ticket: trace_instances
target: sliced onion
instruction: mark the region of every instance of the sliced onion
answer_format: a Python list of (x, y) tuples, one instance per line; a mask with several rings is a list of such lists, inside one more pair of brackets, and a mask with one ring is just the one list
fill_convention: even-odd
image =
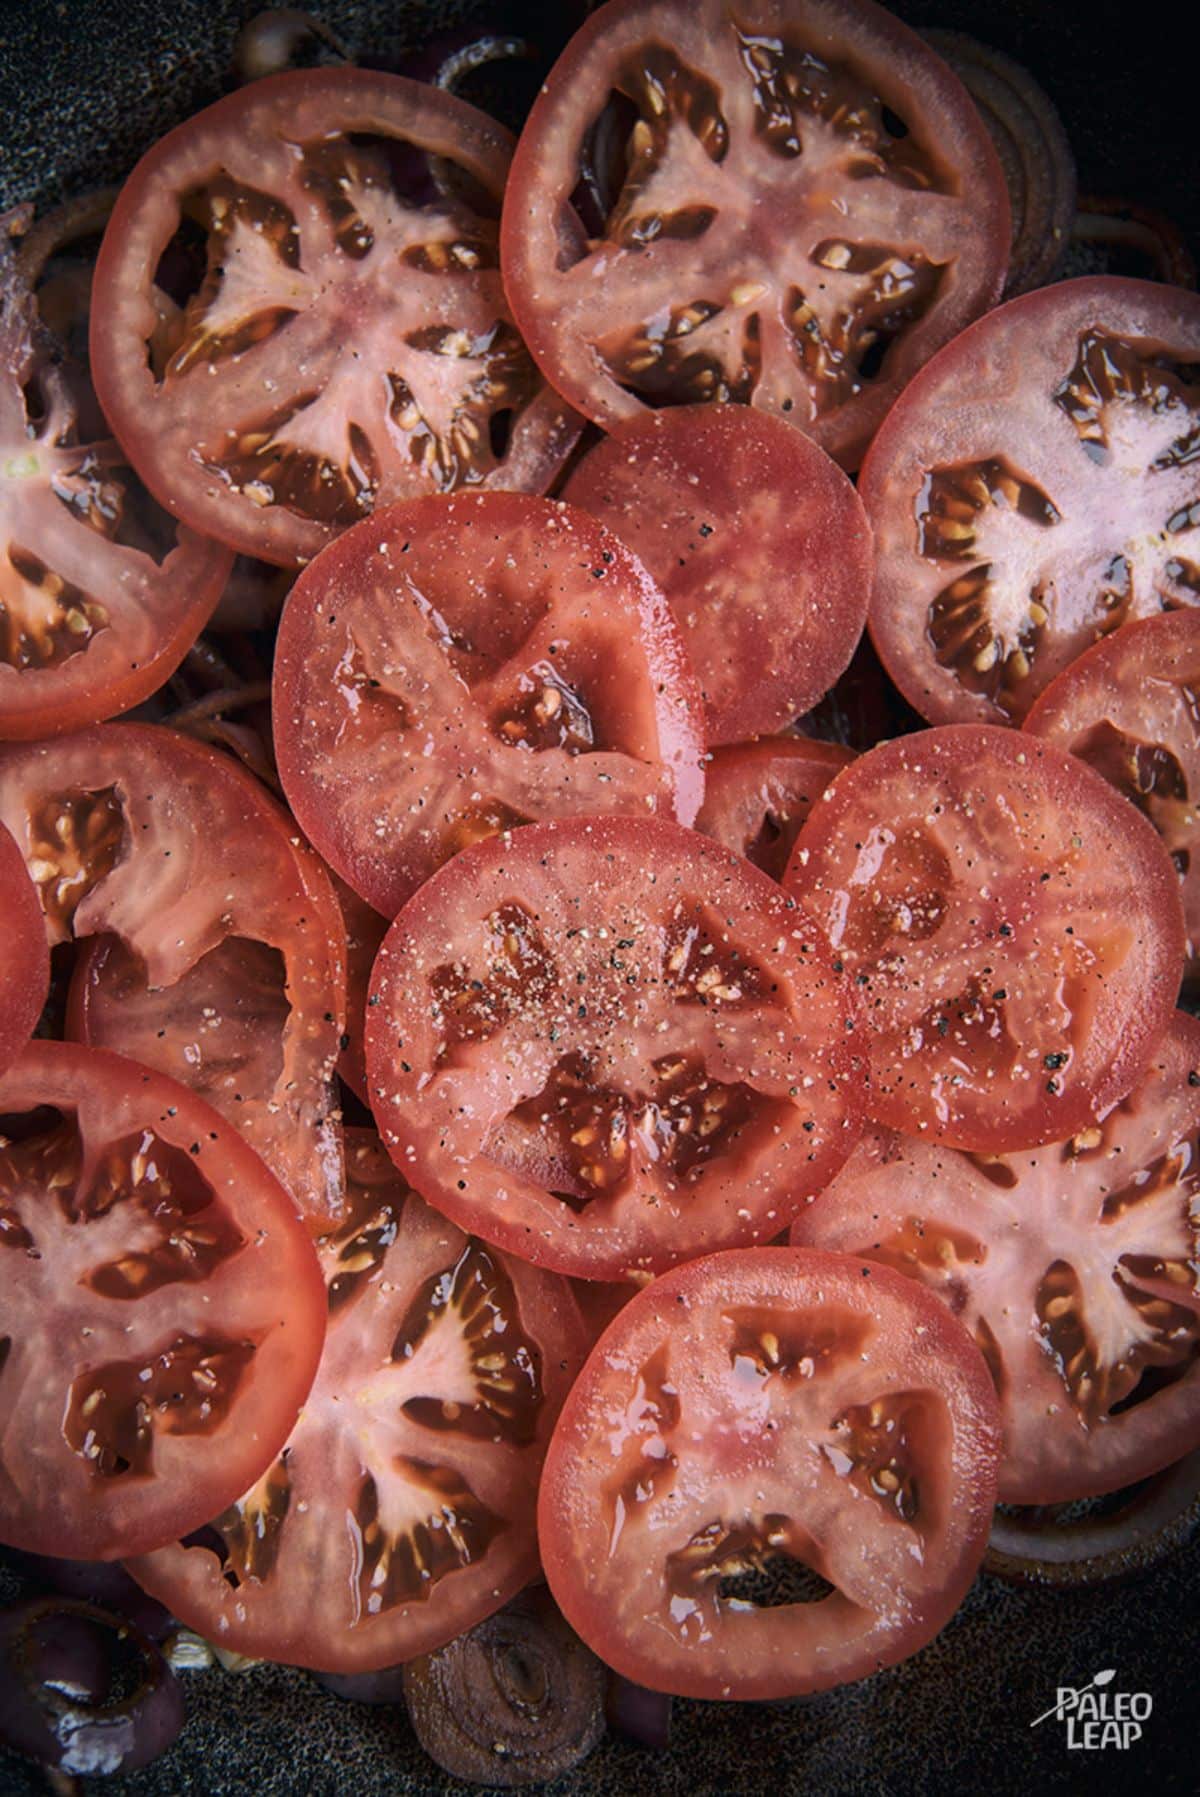
[(249, 82), (294, 68), (311, 65), (323, 49), (330, 50), (336, 60), (352, 61), (349, 49), (333, 30), (322, 21), (303, 11), (291, 8), (272, 8), (256, 14), (240, 30), (234, 43), (233, 62), (235, 74), (241, 82)]
[(131, 1622), (152, 1641), (161, 1642), (175, 1625), (170, 1613), (138, 1585), (119, 1562), (100, 1562), (24, 1554), (19, 1557), (20, 1568), (39, 1586), (49, 1591), (112, 1611)]
[(32, 1600), (0, 1611), (0, 1741), (24, 1755), (68, 1775), (108, 1775), (144, 1767), (169, 1749), (181, 1730), (184, 1715), (181, 1688), (155, 1646), (129, 1622), (91, 1605), (56, 1598)]
[(404, 53), (387, 64), (397, 73), (455, 92), (460, 81), (479, 69), (495, 62), (532, 59), (536, 53), (531, 45), (523, 38), (464, 30), (459, 32), (440, 34), (428, 40), (418, 49)]
[(961, 32), (934, 30), (922, 34), (958, 76), (974, 100), (994, 142), (1003, 167), (1012, 205), (1013, 243), (1005, 297), (1013, 297), (1052, 280), (1068, 242), (1075, 213), (1076, 175), (1072, 151), (1060, 118), (1048, 96), (1021, 63)]
[(606, 1711), (608, 1722), (614, 1732), (637, 1745), (663, 1751), (669, 1747), (672, 1717), (672, 1700), (669, 1695), (637, 1685), (615, 1673), (610, 1673), (607, 1692)]
[(1181, 230), (1165, 215), (1135, 203), (1109, 197), (1081, 196), (1072, 231), (1073, 242), (1078, 249), (1102, 253), (1104, 273), (1157, 279), (1175, 286), (1191, 289), (1197, 288), (1197, 266)]
[(1012, 1582), (1059, 1587), (1097, 1584), (1141, 1573), (1183, 1545), (1200, 1525), (1200, 1454), (1198, 1450), (1153, 1478), (1133, 1487), (1116, 1508), (1071, 1516), (1071, 1505), (996, 1512), (986, 1563), (987, 1569)]
[(451, 1776), (484, 1785), (511, 1788), (557, 1778), (581, 1762), (603, 1736), (606, 1670), (568, 1627), (544, 1589), (530, 1592), (442, 1649), (404, 1667), (404, 1692), (414, 1729), (428, 1755)]
[(404, 1701), (404, 1666), (398, 1665), (378, 1671), (345, 1675), (322, 1673), (313, 1674), (318, 1683), (335, 1695), (346, 1701), (376, 1706), (396, 1704)]

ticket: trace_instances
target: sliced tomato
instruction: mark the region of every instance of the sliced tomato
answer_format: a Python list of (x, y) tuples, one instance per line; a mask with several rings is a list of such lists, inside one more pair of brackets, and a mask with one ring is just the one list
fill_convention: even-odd
[(921, 1287), (884, 1268), (842, 1255), (768, 1247), (714, 1255), (668, 1273), (631, 1301), (600, 1338), (568, 1400), (548, 1455), (538, 1507), (542, 1559), (552, 1593), (571, 1625), (609, 1666), (640, 1685), (691, 1697), (765, 1699), (827, 1689), (904, 1659), (931, 1639), (955, 1611), (983, 1559), (994, 1503), (1001, 1431), (987, 1365), (965, 1330)]
[(1146, 814), (1161, 836), (1180, 877), (1188, 935), (1188, 980), (1195, 987), (1200, 978), (1200, 752), (1200, 610), (1188, 609), (1130, 624), (1087, 651), (1051, 683), (1026, 718), (1025, 727), (1034, 734), (1058, 744), (1086, 762)]
[(614, 536), (577, 508), (521, 495), (464, 494), (385, 509), (330, 547), (298, 580), (286, 604), (276, 650), (273, 709), (279, 772), (293, 810), (310, 839), (350, 885), (389, 919), (435, 869), (467, 844), (532, 820), (581, 814), (660, 812), (690, 824), (702, 798), (700, 698), (665, 602), (646, 572)]
[(80, 436), (80, 427), (98, 424), (85, 375), (56, 367), (56, 346), (38, 323), (35, 303), (0, 224), (0, 739), (31, 739), (77, 728), (132, 708), (157, 689), (174, 671), (213, 611), (233, 563), (228, 551), (165, 516), (145, 491), (116, 444), (106, 437)]
[(884, 670), (868, 635), (863, 635), (847, 669), (820, 703), (796, 723), (798, 729), (809, 737), (840, 744), (858, 751), (876, 746), (879, 742), (923, 727), (923, 721), (900, 694)]
[(90, 345), (97, 389), (114, 429), (151, 490), (176, 515), (252, 557), (298, 565), (379, 503), (465, 485), (544, 490), (578, 435), (578, 421), (540, 379), (508, 312), (498, 271), (497, 223), (512, 145), (507, 132), (488, 117), (433, 85), (343, 66), (290, 73), (252, 83), (185, 121), (144, 156), (121, 191), (101, 249)]
[(322, 1283), (314, 1249), (286, 1193), (234, 1130), (187, 1089), (130, 1061), (75, 1045), (33, 1042), (0, 1082), (0, 1248), (6, 1261), (0, 1306), (0, 1402), (5, 1420), (0, 1452), (0, 1540), (32, 1552), (102, 1560), (150, 1550), (193, 1528), (234, 1499), (273, 1459), (291, 1429), (316, 1371), (324, 1328)]
[(797, 836), (811, 808), (835, 776), (854, 759), (853, 752), (838, 745), (803, 737), (782, 736), (719, 748), (708, 760), (704, 803), (696, 820), (696, 829), (738, 853), (778, 881), (782, 879)]
[(291, 1439), (253, 1485), (199, 1534), (131, 1563), (133, 1575), (183, 1622), (223, 1649), (343, 1674), (387, 1667), (440, 1647), (500, 1608), (539, 1570), (534, 1500), (550, 1431), (584, 1354), (586, 1337), (568, 1283), (466, 1237), (409, 1191), (371, 1131), (348, 1136), (349, 1211), (343, 1225), (320, 1245), (328, 1289), (329, 1325), (320, 1371)]
[(848, 478), (811, 440), (775, 418), (744, 408), (692, 406), (641, 415), (621, 426), (585, 456), (565, 485), (563, 497), (589, 511), (633, 549), (665, 593), (704, 693), (706, 740), (711, 746), (781, 729), (817, 703), (847, 667), (865, 623), (873, 566), (870, 529), (861, 502)]
[(1129, 621), (1200, 602), (1200, 515), (1194, 464), (1200, 433), (1200, 296), (1150, 282), (1097, 278), (1056, 284), (1005, 304), (942, 351), (907, 390), (872, 446), (859, 485), (875, 530), (878, 563), (869, 629), (889, 673), (914, 706), (932, 722), (1019, 722), (1050, 681), (1094, 642)]
[(788, 418), (846, 466), (854, 466), (899, 390), (929, 356), (1000, 296), (1010, 247), (1010, 209), (1000, 163), (972, 101), (946, 65), (904, 25), (866, 0), (768, 0), (742, 15), (720, 0), (613, 0), (585, 22), (553, 69), (522, 130), (505, 199), (501, 251), (506, 287), (518, 324), (549, 381), (606, 430), (653, 407), (690, 402), (744, 402)]
[(158, 726), (113, 724), (49, 743), (0, 752), (0, 817), (20, 845), (40, 894), (50, 945), (73, 939), (88, 946), (76, 964), (69, 1009), (68, 1032), (91, 1044), (116, 1050), (177, 1078), (215, 1106), (263, 1157), (307, 1215), (317, 1223), (338, 1215), (342, 1191), (340, 1128), (332, 1092), (345, 1006), (345, 938), (338, 907), (325, 875), (284, 814), (231, 758)]
[(373, 964), (389, 927), (384, 919), (334, 873), (331, 879), (342, 914), (346, 933), (346, 1024), (338, 1067), (340, 1076), (363, 1103), (368, 1103), (368, 1084), (365, 1057), (365, 1020)]
[(1018, 732), (984, 726), (955, 726), (922, 732), (870, 750), (837, 777), (802, 828), (783, 885), (815, 913), (861, 993), (870, 1064), (868, 1114), (881, 1123), (970, 1151), (1006, 1152), (1065, 1139), (1094, 1124), (1140, 1080), (1174, 1010), (1185, 940), (1177, 876), (1155, 831), (1093, 771), (1063, 751)]
[(48, 995), (50, 974), (49, 956), (40, 902), (19, 848), (7, 829), (0, 823), (0, 930), (0, 1074), (7, 1070), (32, 1035)]
[(372, 1108), (391, 1155), (427, 1198), (463, 1227), (538, 1264), (598, 1281), (637, 1277), (714, 1247), (771, 1240), (844, 1161), (857, 1135), (862, 1068), (852, 1046), (853, 999), (818, 928), (757, 869), (696, 833), (653, 820), (589, 819), (531, 827), (471, 848), (427, 883), (396, 919), (376, 962), (365, 1036)]
[(794, 1245), (852, 1252), (883, 1262), (930, 1287), (971, 1332), (988, 1362), (1001, 1403), (1005, 1442), (999, 1496), (1014, 1504), (1060, 1504), (1125, 1487), (1158, 1472), (1200, 1444), (1200, 1022), (1179, 1013), (1140, 1086), (1098, 1122), (1065, 1141), (1017, 1156), (968, 1155), (878, 1130), (869, 1131), (830, 1188), (792, 1225)]

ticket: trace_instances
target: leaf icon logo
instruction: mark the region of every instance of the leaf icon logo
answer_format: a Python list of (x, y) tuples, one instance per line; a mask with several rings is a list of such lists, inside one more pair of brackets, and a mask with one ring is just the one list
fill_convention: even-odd
[(1097, 1672), (1094, 1676), (1092, 1682), (1093, 1686), (1100, 1687), (1106, 1686), (1111, 1683), (1116, 1675), (1116, 1669), (1107, 1669)]

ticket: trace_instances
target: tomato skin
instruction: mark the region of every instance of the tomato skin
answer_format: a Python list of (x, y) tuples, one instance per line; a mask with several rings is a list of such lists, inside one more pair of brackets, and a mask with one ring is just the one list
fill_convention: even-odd
[(710, 748), (782, 729), (816, 704), (844, 671), (864, 628), (873, 568), (870, 531), (861, 502), (848, 478), (810, 439), (772, 416), (743, 406), (681, 406), (632, 419), (619, 427), (584, 457), (565, 484), (563, 497), (593, 514), (633, 549), (665, 593), (704, 693), (706, 742)]
[[(483, 1251), (410, 1192), (371, 1130), (353, 1130), (346, 1143), (351, 1201), (346, 1221), (320, 1245), (330, 1316), (323, 1357), (302, 1415), (277, 1462), (222, 1516), (214, 1518), (203, 1542), (177, 1542), (131, 1562), (128, 1570), (187, 1626), (237, 1652), (342, 1675), (378, 1670), (435, 1650), (499, 1609), (539, 1574), (534, 1504), (542, 1461), (557, 1414), (590, 1342), (567, 1282), (515, 1259)], [(440, 1530), (469, 1549), (455, 1564)], [(391, 1550), (363, 1569), (382, 1536)], [(224, 1539), (225, 1564), (212, 1551)]]
[[(149, 1550), (194, 1528), (242, 1489), (280, 1449), (312, 1383), (324, 1335), (324, 1292), (315, 1252), (287, 1194), (243, 1140), (209, 1107), (175, 1082), (106, 1051), (35, 1040), (0, 1082), (0, 1113), (10, 1120), (48, 1107), (77, 1122), (82, 1154), (73, 1178), (70, 1148), (52, 1151), (44, 1163), (59, 1185), (41, 1190), (18, 1163), (23, 1137), (5, 1150), (4, 1196), (13, 1227), (23, 1228), (41, 1249), (9, 1267), (0, 1316), (11, 1345), (3, 1370), (7, 1410), (0, 1534), (10, 1546), (53, 1555), (68, 1541), (79, 1558), (108, 1559)], [(217, 1351), (216, 1374), (195, 1371), (194, 1395), (209, 1391), (189, 1425), (172, 1422), (171, 1404), (185, 1404), (192, 1379), (186, 1364), (175, 1374), (183, 1393), (150, 1381), (153, 1445), (146, 1467), (89, 1471), (88, 1437), (72, 1443), (76, 1388), (85, 1379), (104, 1380), (94, 1431), (104, 1439), (106, 1398), (124, 1402), (129, 1427), (135, 1412), (126, 1384), (170, 1363), (179, 1340)], [(188, 1236), (192, 1210), (174, 1214), (183, 1167), (209, 1191), (200, 1235)], [(228, 1350), (244, 1357), (250, 1357), (223, 1393), (219, 1355)], [(109, 1423), (112, 1454), (132, 1452), (119, 1418)], [(171, 1230), (209, 1267), (197, 1274)], [(129, 1270), (128, 1255), (149, 1260), (149, 1274)], [(176, 1162), (164, 1177), (154, 1166), (171, 1154)], [(141, 1219), (126, 1217), (142, 1192)]]
[(698, 833), (653, 819), (583, 818), (530, 826), (468, 849), (426, 883), (397, 917), (376, 960), (367, 1012), (366, 1049), (372, 1107), (390, 1155), (428, 1199), (461, 1227), (555, 1271), (602, 1281), (636, 1279), (710, 1248), (773, 1239), (848, 1153), (860, 1127), (862, 1074), (852, 991), (813, 921), (759, 871)]
[[(982, 1561), (995, 1501), (1000, 1432), (995, 1396), (983, 1357), (947, 1311), (912, 1281), (849, 1256), (786, 1247), (724, 1251), (675, 1268), (631, 1299), (598, 1340), (563, 1409), (546, 1462), (539, 1499), (539, 1538), (550, 1591), (575, 1631), (621, 1677), (675, 1695), (723, 1700), (783, 1698), (834, 1687), (904, 1658), (932, 1638), (956, 1610)], [(915, 1557), (909, 1522), (892, 1521), (842, 1475), (839, 1509), (823, 1485), (816, 1445), (831, 1414), (868, 1391), (883, 1393), (910, 1382), (913, 1390), (938, 1393), (936, 1417), (917, 1425), (930, 1499), (926, 1535)], [(668, 1578), (668, 1567), (684, 1563), (707, 1523), (728, 1530), (767, 1511), (796, 1554), (836, 1587), (824, 1600), (737, 1613)], [(757, 1350), (729, 1333), (744, 1318), (747, 1329), (775, 1328), (766, 1353), (790, 1357), (783, 1330), (813, 1342), (812, 1372), (780, 1371), (762, 1380), (737, 1364)], [(849, 1603), (841, 1586), (895, 1553), (897, 1568), (880, 1579), (887, 1598), (874, 1613), (862, 1588)], [(835, 1341), (814, 1337), (824, 1318)]]
[(1090, 646), (1124, 623), (1199, 602), (1187, 555), (1188, 508), (1193, 497), (1186, 444), (1200, 417), (1200, 296), (1156, 283), (1101, 276), (1057, 283), (1007, 302), (971, 325), (921, 369), (882, 425), (864, 462), (858, 486), (876, 534), (876, 573), (868, 629), (890, 677), (920, 714), (933, 723), (1019, 724), (1045, 687)]
[(74, 1035), (155, 1066), (208, 1097), (268, 1161), (304, 1212), (319, 1225), (337, 1214), (343, 1189), (339, 1122), (331, 1093), (345, 1011), (345, 932), (335, 898), (316, 856), (261, 785), (231, 757), (160, 726), (111, 723), (54, 742), (0, 749), (0, 817), (13, 832), (39, 885), (49, 942), (86, 941), (74, 971), (67, 1024)]
[(4, 921), (0, 936), (0, 1075), (6, 1071), (25, 1046), (33, 1032), (49, 992), (50, 963), (38, 893), (28, 875), (24, 858), (8, 830), (0, 823), (0, 908)]
[(1186, 980), (1193, 991), (1200, 980), (1200, 831), (1196, 827), (1194, 797), (1200, 789), (1200, 755), (1197, 751), (1194, 717), (1195, 694), (1200, 688), (1200, 610), (1185, 609), (1129, 623), (1085, 652), (1051, 682), (1028, 713), (1023, 728), (1083, 758), (1143, 812), (1158, 830), (1179, 871), (1189, 941)]
[(785, 875), (784, 887), (813, 911), (860, 990), (870, 1062), (868, 1114), (873, 1120), (953, 1147), (1000, 1154), (1062, 1139), (1095, 1122), (1136, 1085), (1172, 1018), (1185, 940), (1177, 877), (1153, 828), (1082, 762), (1021, 732), (962, 724), (928, 730), (876, 747), (838, 775), (804, 825)]
[[(243, 555), (301, 567), (352, 520), (380, 504), (459, 484), (541, 491), (549, 484), (578, 437), (579, 422), (554, 391), (526, 376), (528, 361), (508, 315), (495, 262), (495, 223), (512, 147), (508, 131), (485, 114), (441, 89), (404, 77), (345, 65), (274, 74), (227, 95), (169, 132), (140, 161), (120, 192), (99, 256), (89, 344), (98, 393), (118, 437), (162, 505)], [(215, 196), (227, 211), (208, 217), (207, 282), (190, 298), (162, 379), (151, 369), (148, 348), (174, 303), (151, 280), (179, 225), (182, 191), (208, 209), (211, 183), (228, 176), (237, 194)], [(438, 158), (452, 163), (483, 195), (479, 202), (447, 197), (429, 171)], [(508, 445), (498, 459), (488, 446), (489, 424), (501, 406), (509, 412)], [(488, 386), (479, 415), (470, 379), (455, 383), (452, 365), (470, 357), (469, 371)], [(356, 165), (354, 139), (388, 143), (376, 167), (369, 144)], [(469, 448), (449, 448), (464, 421), (474, 434)], [(456, 327), (471, 339), (467, 349), (440, 343)], [(296, 463), (299, 497), (278, 458)], [(239, 233), (238, 206), (249, 204), (248, 223)], [(344, 507), (333, 492), (340, 481), (349, 496)], [(418, 453), (435, 440), (444, 456)], [(510, 376), (513, 392), (490, 392)], [(431, 329), (440, 341), (413, 343)], [(341, 173), (339, 149), (352, 159)]]
[[(389, 921), (429, 876), (464, 845), (520, 823), (578, 814), (673, 815), (690, 824), (701, 801), (703, 740), (699, 691), (668, 608), (645, 569), (614, 535), (577, 507), (520, 494), (465, 493), (385, 507), (332, 543), (295, 583), (285, 607), (276, 649), (273, 714), (280, 778), (301, 827), (344, 880)], [(538, 708), (547, 699), (557, 710), (540, 722)]]
[[(1001, 165), (985, 128), (959, 79), (908, 27), (869, 0), (760, 0), (737, 15), (721, 0), (611, 0), (586, 20), (548, 76), (517, 142), (502, 218), (501, 253), (507, 293), (527, 343), (554, 388), (606, 431), (644, 412), (643, 391), (668, 404), (701, 397), (690, 381), (647, 389), (642, 364), (672, 338), (706, 362), (722, 392), (788, 418), (846, 467), (854, 468), (896, 395), (932, 352), (1001, 296), (1011, 241), (1011, 213)], [(750, 46), (771, 60), (780, 42), (824, 63), (836, 82), (847, 75), (868, 103), (898, 113), (941, 189), (929, 260), (955, 266), (952, 284), (936, 286), (895, 340), (875, 330), (868, 282), (837, 279), (858, 247), (921, 247), (921, 209), (904, 175), (887, 178), (887, 144), (869, 178), (855, 179), (846, 140), (819, 138), (815, 166), (789, 148), (772, 151), (769, 90), (782, 114), (788, 69), (755, 70)], [(615, 203), (605, 202), (602, 236), (585, 236), (570, 206), (581, 179), (585, 138), (613, 90), (634, 103), (650, 136), (665, 113), (675, 138), (639, 151), (627, 123), (618, 130), (628, 176)], [(861, 321), (874, 347), (886, 343), (882, 369), (871, 375), (853, 337)], [(805, 342), (815, 324), (819, 373), (811, 378), (803, 366)], [(724, 136), (708, 124), (723, 90), (730, 89)], [(801, 140), (815, 120), (798, 100), (790, 122)], [(822, 259), (832, 240), (851, 251), (848, 261)], [(725, 338), (754, 341), (735, 356)], [(684, 315), (689, 305), (702, 308), (699, 322)]]

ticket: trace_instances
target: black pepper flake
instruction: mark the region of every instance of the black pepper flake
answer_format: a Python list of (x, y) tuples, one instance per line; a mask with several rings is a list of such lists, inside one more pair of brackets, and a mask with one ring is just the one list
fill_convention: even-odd
[(939, 1034), (944, 1037), (948, 1034), (950, 1026), (949, 1019), (945, 1017), (940, 1017), (936, 1020)]
[(1003, 937), (1010, 938), (1013, 933), (1009, 925), (1002, 923), (999, 927), (999, 934)]
[(1200, 1072), (1194, 1070), (1190, 1070), (1188, 1076), (1188, 1082), (1189, 1086), (1194, 1087), (1200, 1086)]
[(815, 1125), (814, 1121), (810, 1119), (803, 1122), (802, 1127), (805, 1131), (809, 1133), (813, 1132)]
[(699, 526), (699, 534), (704, 538), (710, 537), (713, 533), (713, 527), (707, 523), (701, 523)]
[(998, 988), (993, 993), (993, 1001), (998, 1003), (1006, 1001), (1008, 996), (1006, 988)]
[(457, 1188), (460, 1190), (466, 1190), (466, 1182), (460, 1179), (457, 1183)]
[(1044, 1055), (1044, 1066), (1049, 1070), (1056, 1070), (1064, 1065), (1067, 1060), (1067, 1054), (1063, 1052), (1051, 1052)]
[(1052, 1078), (1046, 1082), (1046, 1090), (1049, 1095), (1058, 1095), (1061, 1089), (1059, 1080)]
[(191, 1144), (189, 1152), (195, 1156), (199, 1156), (201, 1153), (201, 1145), (198, 1141)]

